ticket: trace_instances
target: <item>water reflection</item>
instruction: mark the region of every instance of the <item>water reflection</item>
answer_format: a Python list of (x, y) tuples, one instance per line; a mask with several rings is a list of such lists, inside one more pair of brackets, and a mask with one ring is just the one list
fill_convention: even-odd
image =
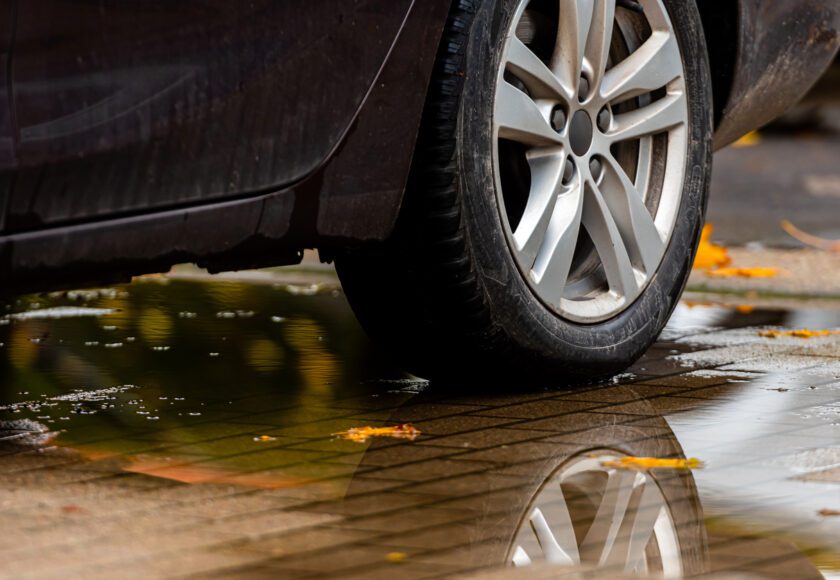
[[(117, 553), (141, 536), (161, 536), (161, 544), (206, 536), (208, 528), (224, 530), (212, 542), (188, 548), (230, 557), (238, 573), (270, 577), (300, 573), (342, 577), (397, 573), (421, 577), (457, 573), (531, 575), (551, 565), (604, 577), (626, 574), (679, 577), (715, 571), (756, 572), (769, 577), (805, 577), (840, 568), (831, 562), (840, 547), (835, 540), (810, 541), (835, 528), (813, 520), (817, 504), (828, 508), (836, 486), (802, 499), (802, 481), (788, 481), (788, 472), (755, 471), (747, 461), (764, 445), (763, 459), (789, 463), (807, 445), (830, 446), (837, 377), (819, 370), (769, 374), (728, 369), (690, 373), (677, 353), (726, 347), (711, 331), (753, 324), (800, 324), (817, 318), (774, 311), (684, 306), (677, 310), (666, 341), (652, 349), (637, 376), (615, 384), (576, 390), (466, 396), (427, 385), (400, 373), (370, 348), (341, 296), (328, 288), (290, 292), (285, 286), (151, 281), (106, 291), (20, 298), (10, 309), (19, 314), (69, 306), (104, 309), (66, 317), (32, 316), (9, 318), (0, 327), (0, 470), (0, 490), (17, 496), (16, 518), (55, 497), (70, 497), (104, 523), (116, 518), (114, 506), (89, 506), (84, 502), (115, 490), (140, 519), (127, 519), (89, 549)], [(11, 571), (51, 570), (67, 556), (49, 526), (67, 526), (65, 520), (15, 524), (39, 554), (28, 557), (15, 546), (0, 546)], [(379, 426), (412, 422), (423, 434), (415, 441), (379, 439), (360, 444), (335, 438), (331, 434), (361, 425)], [(708, 470), (621, 470), (610, 462), (622, 456), (684, 458), (685, 451), (708, 462)], [(784, 437), (780, 425), (803, 431), (814, 425), (830, 430)], [(171, 509), (187, 522), (170, 537)], [(821, 409), (827, 415), (817, 423), (806, 423)], [(84, 487), (61, 487), (82, 477)]]

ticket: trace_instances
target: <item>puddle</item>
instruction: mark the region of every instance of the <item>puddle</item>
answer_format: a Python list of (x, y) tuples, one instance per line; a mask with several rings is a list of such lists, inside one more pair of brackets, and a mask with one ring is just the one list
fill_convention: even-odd
[[(554, 564), (608, 578), (623, 572), (672, 576), (725, 572), (775, 578), (837, 576), (840, 565), (840, 493), (840, 336), (769, 339), (758, 334), (764, 328), (829, 328), (840, 326), (840, 311), (681, 304), (659, 343), (626, 374), (609, 384), (577, 390), (477, 394), (458, 394), (401, 373), (371, 347), (334, 285), (301, 283), (295, 285), (156, 278), (117, 288), (21, 297), (6, 310), (0, 335), (0, 521), (26, 539), (25, 545), (0, 540), (0, 551), (10, 573), (84, 575), (91, 570), (165, 575), (220, 571), (273, 577), (303, 573), (324, 576), (382, 575), (516, 577)], [(388, 433), (412, 425), (412, 436), (341, 440), (336, 433)], [(628, 470), (625, 464), (659, 467)]]

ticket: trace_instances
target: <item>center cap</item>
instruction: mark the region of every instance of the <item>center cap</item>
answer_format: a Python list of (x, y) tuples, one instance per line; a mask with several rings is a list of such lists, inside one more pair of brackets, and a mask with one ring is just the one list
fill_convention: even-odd
[(573, 151), (577, 156), (583, 156), (590, 148), (592, 142), (593, 132), (593, 126), (592, 121), (588, 113), (583, 110), (579, 110), (573, 115), (570, 126), (570, 144)]

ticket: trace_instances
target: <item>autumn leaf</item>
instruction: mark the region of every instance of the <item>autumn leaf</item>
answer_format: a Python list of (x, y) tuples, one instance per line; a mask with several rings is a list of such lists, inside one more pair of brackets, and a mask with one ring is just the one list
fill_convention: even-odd
[(715, 244), (709, 240), (714, 228), (711, 224), (705, 224), (702, 231), (700, 242), (693, 266), (694, 269), (706, 270), (706, 269), (723, 267), (731, 264), (731, 258), (728, 254), (727, 248), (723, 246)]
[(794, 330), (765, 330), (758, 333), (760, 337), (772, 338), (791, 337), (808, 339), (811, 338), (840, 334), (840, 331), (834, 330), (822, 330), (800, 329)]
[(753, 147), (761, 143), (761, 137), (758, 131), (753, 131), (743, 136), (731, 145), (734, 148), (744, 148)]
[(666, 459), (647, 457), (636, 457), (628, 456), (613, 460), (602, 461), (602, 466), (620, 469), (633, 470), (664, 469), (686, 470), (703, 468), (704, 464), (698, 458), (678, 459)]
[(739, 267), (732, 267), (728, 268), (720, 268), (706, 271), (705, 274), (710, 277), (725, 278), (735, 277), (748, 278), (770, 278), (778, 276), (780, 272), (779, 268), (765, 267), (753, 267), (749, 268)]
[(347, 440), (359, 443), (364, 443), (369, 439), (375, 437), (388, 437), (402, 439), (414, 440), (422, 433), (410, 424), (403, 424), (401, 425), (382, 427), (373, 427), (367, 426), (348, 429), (347, 431), (333, 433), (333, 435)]
[(783, 220), (780, 224), (783, 230), (792, 237), (804, 244), (818, 249), (833, 252), (840, 252), (840, 240), (830, 240), (818, 237), (803, 231), (787, 220)]

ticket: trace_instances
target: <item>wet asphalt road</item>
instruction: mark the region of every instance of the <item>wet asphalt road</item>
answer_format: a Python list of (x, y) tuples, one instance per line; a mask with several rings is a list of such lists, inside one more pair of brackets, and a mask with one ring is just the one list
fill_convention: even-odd
[(773, 247), (800, 247), (799, 243), (787, 235), (779, 226), (780, 220), (789, 220), (805, 231), (821, 237), (840, 240), (840, 112), (840, 65), (835, 65), (814, 89), (809, 97), (785, 118), (760, 132), (760, 141), (745, 147), (730, 147), (716, 154), (707, 219), (716, 226), (715, 238), (729, 245), (741, 246), (756, 242)]
[[(213, 279), (177, 280), (155, 277), (107, 290), (24, 297), (9, 305), (0, 323), (0, 525), (0, 575), (11, 578), (184, 577), (290, 578), (314, 576), (343, 578), (510, 577), (558, 577), (586, 570), (589, 577), (617, 578), (624, 572), (799, 578), (840, 577), (840, 336), (765, 338), (760, 328), (840, 327), (840, 306), (797, 310), (729, 308), (707, 304), (681, 304), (659, 343), (627, 374), (608, 384), (580, 389), (525, 391), (515, 384), (479, 384), (443, 389), (403, 374), (368, 344), (333, 281), (311, 285), (306, 275), (248, 283)], [(363, 426), (382, 427), (408, 423), (421, 432), (415, 439), (344, 440), (333, 434)], [(622, 469), (626, 456), (702, 460), (701, 469)]]

